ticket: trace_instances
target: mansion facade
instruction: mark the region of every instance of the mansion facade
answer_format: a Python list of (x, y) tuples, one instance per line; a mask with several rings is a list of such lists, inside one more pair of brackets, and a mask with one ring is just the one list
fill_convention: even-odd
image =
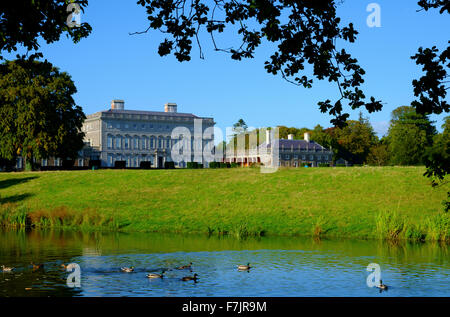
[(317, 167), (321, 164), (331, 165), (333, 161), (333, 151), (324, 147), (316, 142), (310, 140), (310, 133), (304, 133), (304, 140), (295, 140), (292, 134), (288, 135), (288, 139), (276, 139), (272, 140), (271, 132), (267, 129), (266, 134), (266, 141), (262, 144), (244, 151), (235, 151), (234, 153), (228, 154), (225, 161), (231, 163), (236, 163), (240, 165), (247, 166), (253, 163), (262, 163), (268, 166), (275, 167), (279, 166), (288, 167), (299, 167), (306, 166)]
[[(141, 162), (150, 162), (152, 167), (160, 168), (164, 167), (165, 162), (172, 162), (171, 152), (172, 146), (179, 140), (172, 139), (172, 129), (181, 127), (189, 129), (191, 136), (191, 147), (194, 141), (194, 120), (201, 119), (202, 136), (205, 129), (215, 125), (213, 118), (201, 117), (188, 113), (177, 113), (177, 103), (165, 103), (164, 112), (150, 111), (124, 110), (124, 100), (112, 100), (111, 109), (88, 115), (81, 130), (85, 133), (85, 142), (91, 150), (91, 155), (88, 159), (100, 160), (102, 167), (114, 167), (116, 161), (126, 161), (126, 167), (139, 167)], [(215, 137), (212, 133), (209, 139), (202, 139), (203, 147)], [(174, 163), (178, 167), (186, 167), (186, 162)], [(190, 161), (194, 160), (193, 154)]]

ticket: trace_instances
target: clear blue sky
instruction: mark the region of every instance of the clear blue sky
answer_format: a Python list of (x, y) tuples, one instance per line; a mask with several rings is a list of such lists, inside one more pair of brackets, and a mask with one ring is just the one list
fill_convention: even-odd
[[(63, 36), (59, 42), (48, 45), (41, 41), (41, 49), (47, 59), (62, 70), (71, 75), (78, 89), (75, 100), (88, 114), (109, 108), (111, 99), (124, 99), (126, 109), (163, 111), (164, 102), (177, 102), (179, 111), (214, 117), (218, 127), (225, 129), (242, 117), (249, 126), (257, 127), (281, 125), (313, 128), (317, 123), (329, 128), (329, 116), (319, 111), (317, 102), (328, 98), (336, 100), (337, 92), (336, 86), (327, 82), (315, 81), (314, 89), (307, 89), (289, 84), (280, 77), (267, 74), (263, 64), (274, 48), (266, 45), (258, 50), (255, 59), (238, 62), (233, 60), (225, 53), (213, 52), (208, 35), (202, 34), (203, 48), (207, 59), (201, 60), (198, 56), (198, 50), (194, 49), (191, 62), (180, 63), (172, 56), (162, 58), (157, 53), (157, 48), (163, 36), (155, 31), (146, 34), (129, 36), (129, 32), (140, 31), (147, 28), (146, 10), (132, 1), (91, 0), (85, 12), (81, 17), (81, 21), (90, 23), (93, 28), (92, 35), (75, 45)], [(381, 7), (381, 28), (369, 28), (365, 21), (369, 14), (366, 10), (367, 5), (375, 1), (347, 0), (338, 9), (344, 23), (352, 22), (360, 33), (356, 43), (346, 47), (358, 60), (366, 72), (364, 90), (367, 96), (373, 95), (385, 102), (383, 110), (368, 116), (376, 131), (381, 135), (386, 131), (391, 111), (401, 105), (411, 104), (413, 97), (411, 81), (421, 75), (420, 70), (409, 57), (417, 52), (419, 46), (429, 47), (435, 45), (441, 48), (446, 47), (450, 28), (450, 20), (447, 15), (439, 15), (436, 11), (418, 12), (417, 0), (390, 0), (376, 1)], [(232, 35), (224, 35), (219, 42), (225, 47), (237, 42)], [(439, 131), (444, 116), (433, 116)], [(353, 111), (350, 117), (356, 119), (359, 111)]]

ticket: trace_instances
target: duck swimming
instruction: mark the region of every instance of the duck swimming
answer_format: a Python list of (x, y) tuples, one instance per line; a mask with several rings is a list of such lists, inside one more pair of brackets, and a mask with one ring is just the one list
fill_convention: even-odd
[(377, 286), (375, 287), (377, 287), (381, 290), (387, 290), (388, 288), (388, 286), (383, 284), (381, 278), (380, 280), (380, 284)]
[(134, 266), (130, 266), (132, 267), (122, 267), (121, 270), (123, 272), (133, 272), (134, 270)]
[(33, 271), (37, 270), (42, 269), (44, 268), (44, 264), (34, 264), (33, 262), (29, 263), (32, 265), (33, 269)]
[(188, 281), (192, 280), (196, 282), (198, 278), (198, 274), (195, 273), (194, 276), (187, 276), (182, 278), (181, 280), (184, 281)]
[(187, 265), (181, 266), (176, 269), (180, 270), (185, 269), (190, 269), (193, 263), (191, 262), (190, 261), (189, 265)]
[(147, 274), (147, 278), (153, 279), (154, 278), (163, 278), (164, 276), (164, 272), (166, 271), (162, 271), (161, 274), (151, 273)]
[(247, 263), (247, 265), (238, 265), (238, 270), (249, 270), (251, 268), (250, 263)]
[(5, 267), (3, 264), (2, 267), (2, 271), (5, 272), (10, 272), (14, 270), (16, 268), (12, 267)]

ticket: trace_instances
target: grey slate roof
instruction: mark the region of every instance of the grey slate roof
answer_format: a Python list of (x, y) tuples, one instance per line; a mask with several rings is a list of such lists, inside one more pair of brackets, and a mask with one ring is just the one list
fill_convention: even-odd
[[(308, 142), (304, 140), (292, 140), (278, 139), (280, 140), (275, 140), (275, 145), (279, 145), (279, 150), (285, 149), (290, 150), (292, 146), (294, 150), (307, 150), (305, 149), (314, 150), (328, 150), (328, 149), (324, 147), (313, 141)], [(271, 144), (269, 144), (269, 149), (271, 146)]]
[(128, 110), (108, 109), (110, 110), (100, 111), (103, 113), (110, 113), (127, 114), (148, 115), (156, 115), (175, 116), (184, 117), (199, 118), (198, 116), (188, 113), (169, 112), (155, 111), (150, 111), (132, 110)]

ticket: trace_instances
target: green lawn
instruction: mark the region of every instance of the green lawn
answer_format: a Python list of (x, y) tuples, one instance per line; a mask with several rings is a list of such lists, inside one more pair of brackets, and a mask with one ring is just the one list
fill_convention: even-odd
[(423, 177), (424, 167), (353, 167), (349, 168), (316, 168), (282, 169), (272, 174), (263, 174), (256, 168), (185, 170), (114, 170), (8, 173), (0, 173), (0, 196), (3, 224), (11, 223), (22, 214), (26, 214), (28, 223), (45, 226), (94, 226), (132, 231), (201, 232), (216, 234), (255, 235), (267, 234), (282, 235), (306, 235), (369, 238), (382, 237), (419, 238), (447, 240), (449, 236), (449, 215), (443, 213), (441, 203), (449, 189), (448, 185), (432, 189), (429, 179)]

